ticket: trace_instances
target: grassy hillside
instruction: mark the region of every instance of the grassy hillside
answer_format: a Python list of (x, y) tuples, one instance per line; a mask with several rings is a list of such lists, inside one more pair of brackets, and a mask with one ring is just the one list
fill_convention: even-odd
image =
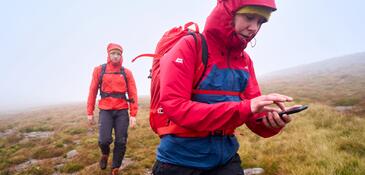
[(301, 66), (267, 74), (259, 78), (264, 92), (277, 92), (293, 96), (300, 99), (306, 99), (312, 101), (322, 102), (332, 106), (354, 106), (357, 113), (365, 113), (365, 53), (359, 53), (357, 54), (349, 55)]
[[(241, 145), (239, 152), (243, 161), (242, 167), (261, 167), (265, 169), (267, 175), (301, 175), (307, 174), (320, 175), (337, 174), (342, 175), (365, 174), (365, 119), (336, 112), (329, 106), (313, 103), (310, 110), (297, 115), (295, 120), (276, 137), (264, 139), (253, 134), (244, 126), (240, 128), (238, 138)], [(14, 133), (0, 138), (0, 174), (50, 174), (57, 172), (65, 174), (69, 173), (86, 174), (108, 174), (109, 170), (99, 171), (97, 164), (99, 154), (96, 131), (89, 131), (84, 113), (84, 106), (80, 105), (59, 108), (47, 109), (20, 114), (14, 118), (0, 121), (0, 133), (12, 128)], [(154, 162), (156, 146), (158, 145), (159, 140), (149, 128), (148, 119), (148, 105), (145, 100), (141, 105), (141, 111), (138, 116), (139, 127), (135, 129), (130, 129), (126, 157), (130, 162), (123, 170), (124, 174), (147, 174)], [(52, 137), (40, 139), (25, 139), (23, 134), (35, 131), (54, 132)], [(40, 160), (39, 163), (21, 171), (13, 171), (11, 168), (31, 159)], [(72, 150), (76, 150), (80, 154), (70, 159), (65, 158), (67, 153)]]
[[(237, 136), (241, 146), (239, 152), (242, 159), (242, 168), (260, 167), (265, 170), (265, 175), (365, 175), (365, 87), (365, 53), (353, 55), (332, 59), (274, 73), (264, 77), (260, 81), (265, 92), (279, 92), (295, 97), (295, 103), (309, 103), (310, 109), (295, 115), (295, 120), (291, 123), (280, 133), (274, 137), (265, 139), (259, 137), (244, 126), (240, 127)], [(80, 174), (84, 175), (97, 174), (108, 174), (110, 170), (102, 171), (98, 169), (99, 149), (97, 143), (97, 126), (90, 128), (87, 124), (84, 105), (69, 105), (36, 110), (10, 115), (0, 116), (0, 175), (11, 174), (30, 174), (34, 175), (53, 174)], [(155, 158), (155, 151), (160, 139), (149, 129), (148, 116), (149, 112), (147, 99), (142, 99), (138, 116), (138, 127), (134, 129), (129, 129), (129, 136), (125, 164), (121, 174), (136, 175), (149, 174)], [(348, 113), (336, 112), (334, 106), (349, 106), (354, 107), (354, 112)]]

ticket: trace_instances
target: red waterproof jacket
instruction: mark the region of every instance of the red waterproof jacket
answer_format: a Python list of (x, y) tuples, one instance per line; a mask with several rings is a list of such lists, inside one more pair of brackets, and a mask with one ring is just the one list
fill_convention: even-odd
[(239, 92), (239, 97), (217, 94), (203, 94), (193, 95), (193, 79), (196, 78), (194, 74), (197, 62), (201, 58), (197, 55), (199, 47), (196, 47), (193, 37), (187, 36), (180, 40), (161, 60), (161, 105), (171, 121), (172, 125), (176, 125), (197, 133), (201, 132), (221, 130), (227, 131), (235, 129), (243, 124), (245, 124), (255, 133), (263, 137), (269, 137), (278, 133), (281, 128), (277, 129), (273, 129), (267, 128), (262, 122), (257, 124), (256, 119), (267, 114), (252, 114), (250, 106), (250, 99), (254, 98), (261, 95), (260, 89), (256, 79), (253, 64), (249, 56), (244, 50), (248, 42), (240, 40), (234, 31), (232, 23), (235, 12), (241, 7), (245, 5), (262, 5), (271, 7), (275, 10), (275, 5), (273, 1), (257, 0), (242, 0), (240, 1), (218, 0), (218, 4), (207, 19), (203, 34), (207, 40), (209, 58), (206, 72), (198, 88), (203, 90), (230, 91), (234, 91)]
[[(115, 110), (126, 109), (130, 108), (130, 116), (134, 117), (137, 115), (138, 107), (138, 100), (136, 86), (132, 73), (129, 69), (125, 68), (126, 77), (128, 82), (128, 93), (129, 99), (133, 99), (133, 102), (129, 103), (124, 99), (120, 98), (108, 97), (100, 99), (98, 106), (100, 109), (109, 110)], [(125, 80), (122, 74), (109, 74), (115, 72), (120, 72), (123, 60), (121, 58), (120, 64), (116, 65), (111, 63), (109, 55), (109, 51), (114, 49), (118, 49), (122, 51), (121, 46), (113, 43), (109, 44), (107, 49), (108, 53), (106, 70), (103, 78), (101, 87), (103, 92), (110, 93), (123, 93), (127, 92), (127, 88), (126, 85)], [(90, 86), (89, 94), (87, 104), (87, 114), (92, 116), (95, 106), (95, 102), (98, 90), (99, 78), (101, 72), (102, 66), (98, 66), (94, 68), (94, 69)]]

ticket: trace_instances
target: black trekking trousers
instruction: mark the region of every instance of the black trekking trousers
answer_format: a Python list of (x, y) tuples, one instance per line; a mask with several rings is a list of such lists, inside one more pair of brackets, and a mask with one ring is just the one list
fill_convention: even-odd
[(113, 140), (112, 135), (112, 129), (114, 129), (115, 139), (114, 144), (113, 157), (112, 168), (118, 168), (121, 166), (126, 150), (126, 146), (128, 134), (129, 118), (128, 109), (118, 110), (104, 110), (100, 109), (99, 116), (99, 146), (101, 150), (102, 154), (107, 155), (110, 153), (110, 147), (109, 147)]
[(157, 160), (156, 161), (153, 167), (152, 171), (153, 175), (244, 175), (244, 172), (240, 165), (241, 165), (241, 161), (239, 155), (235, 154), (231, 160), (227, 163), (223, 165), (214, 168), (210, 170), (203, 170), (187, 167), (175, 165), (167, 163), (164, 163)]

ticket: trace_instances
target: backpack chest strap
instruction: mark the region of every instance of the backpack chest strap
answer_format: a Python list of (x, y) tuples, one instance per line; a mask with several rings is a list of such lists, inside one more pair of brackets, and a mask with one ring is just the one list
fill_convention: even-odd
[(126, 93), (119, 93), (113, 92), (115, 93), (109, 93), (101, 91), (100, 94), (101, 98), (105, 98), (110, 97), (117, 98), (126, 99), (127, 101)]

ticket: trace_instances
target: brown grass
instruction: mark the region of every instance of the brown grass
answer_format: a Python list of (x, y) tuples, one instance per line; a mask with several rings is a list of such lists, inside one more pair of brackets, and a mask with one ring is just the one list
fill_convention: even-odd
[[(257, 136), (244, 126), (239, 128), (241, 135), (237, 136), (241, 146), (239, 150), (243, 167), (261, 167), (265, 169), (267, 175), (319, 175), (338, 174), (342, 175), (359, 174), (365, 174), (365, 116), (352, 116), (335, 112), (331, 106), (314, 103), (310, 103), (310, 109), (297, 115), (294, 121), (275, 137), (264, 139)], [(0, 171), (5, 173), (8, 168), (32, 158), (42, 159), (61, 156), (62, 157), (69, 151), (73, 149), (78, 151), (79, 155), (72, 159), (67, 161), (61, 171), (65, 173), (79, 172), (81, 174), (108, 174), (109, 169), (102, 171), (98, 169), (97, 163), (100, 155), (97, 143), (97, 130), (89, 133), (83, 106), (79, 105), (60, 109), (51, 109), (40, 112), (31, 112), (25, 117), (19, 117), (11, 121), (0, 121), (0, 128), (16, 123), (15, 127), (18, 131), (26, 126), (34, 126), (48, 118), (45, 124), (55, 132), (53, 138), (38, 140), (31, 140), (20, 144), (19, 139), (0, 138)], [(124, 174), (145, 174), (152, 166), (155, 160), (155, 152), (160, 139), (149, 129), (148, 112), (148, 105), (147, 101), (142, 101), (142, 107), (138, 115), (138, 128), (129, 129), (129, 135), (126, 156), (134, 162), (123, 170)], [(52, 167), (41, 164), (25, 171), (20, 174), (51, 174), (56, 170)], [(47, 149), (49, 153), (42, 151)]]
[(267, 170), (267, 174), (339, 174), (345, 174), (351, 172), (346, 174), (360, 174), (365, 173), (365, 157), (361, 154), (365, 149), (364, 145), (365, 141), (363, 134), (365, 131), (365, 120), (361, 118), (348, 116), (333, 112), (332, 108), (318, 104), (311, 104), (311, 109), (304, 113), (297, 115), (296, 119), (277, 136), (269, 139), (261, 139), (244, 129), (245, 137), (240, 138), (241, 147), (239, 152), (244, 161), (243, 166), (256, 166), (263, 167)]

